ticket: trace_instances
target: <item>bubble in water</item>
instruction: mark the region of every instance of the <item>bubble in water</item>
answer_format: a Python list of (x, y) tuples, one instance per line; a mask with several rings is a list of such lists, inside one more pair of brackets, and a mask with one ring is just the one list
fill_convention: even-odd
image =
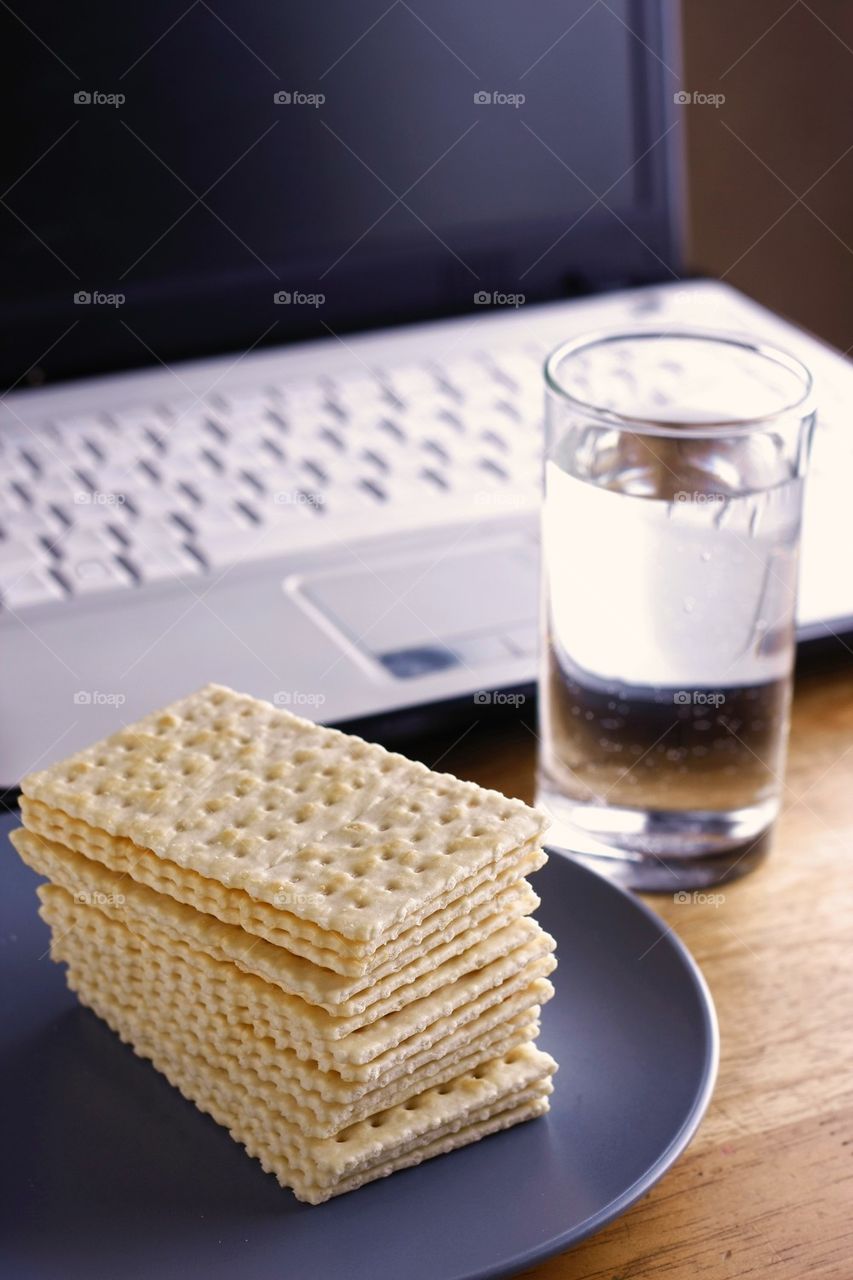
[(712, 554), (709, 550), (705, 550), (701, 552), (701, 561), (708, 563), (712, 558)]
[(685, 612), (689, 614), (693, 612), (696, 604), (696, 598), (691, 596), (686, 596), (683, 600), (683, 607)]

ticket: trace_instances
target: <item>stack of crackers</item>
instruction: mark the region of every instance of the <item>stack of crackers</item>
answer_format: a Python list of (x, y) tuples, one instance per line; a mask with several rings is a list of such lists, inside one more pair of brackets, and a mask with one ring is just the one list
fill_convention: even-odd
[(535, 1046), (540, 1008), (552, 995), (553, 941), (529, 916), (539, 901), (525, 878), (542, 865), (542, 818), (529, 807), (219, 686), (210, 686), (56, 765), (27, 777), (22, 786), (23, 827), (12, 838), (23, 859), (50, 882), (39, 889), (42, 916), (52, 928), (52, 957), (67, 964), (69, 985), (87, 1005), (301, 1199), (313, 1204), (545, 1112), (556, 1063)]

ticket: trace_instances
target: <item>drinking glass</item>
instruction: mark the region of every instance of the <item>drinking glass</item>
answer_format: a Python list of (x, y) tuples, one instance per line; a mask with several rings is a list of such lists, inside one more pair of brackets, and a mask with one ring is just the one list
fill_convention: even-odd
[(593, 334), (565, 343), (546, 362), (546, 450), (543, 515), (543, 628), (537, 801), (553, 819), (548, 841), (634, 888), (679, 890), (718, 882), (749, 870), (764, 854), (779, 807), (786, 746), (795, 640), (797, 565), (804, 483), (814, 419), (811, 374), (796, 358), (760, 342), (723, 333), (679, 330)]

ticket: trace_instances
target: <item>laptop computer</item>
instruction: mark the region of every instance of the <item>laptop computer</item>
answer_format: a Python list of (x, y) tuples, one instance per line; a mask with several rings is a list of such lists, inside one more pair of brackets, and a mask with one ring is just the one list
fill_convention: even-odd
[(763, 334), (794, 350), (816, 373), (823, 412), (806, 520), (800, 627), (804, 640), (850, 629), (853, 587), (832, 557), (849, 541), (851, 516), (837, 489), (851, 449), (845, 427), (853, 374), (843, 358), (721, 283), (679, 279), (681, 121), (672, 7), (616, 0), (609, 6), (545, 0), (532, 12), (503, 0), (431, 4), (427, 14), (406, 3), (277, 7), (251, 0), (236, 7), (149, 5), (135, 12), (94, 3), (83, 21), (64, 5), (46, 4), (28, 27), (10, 20), (19, 120), (6, 148), (3, 259), (7, 289), (0, 414), (0, 632), (5, 660), (0, 681), (0, 784), (5, 785), (210, 679), (230, 684), (327, 723), (360, 723), (422, 707), (497, 706), (536, 677), (537, 524), (543, 355), (570, 334), (612, 325), (691, 323)]

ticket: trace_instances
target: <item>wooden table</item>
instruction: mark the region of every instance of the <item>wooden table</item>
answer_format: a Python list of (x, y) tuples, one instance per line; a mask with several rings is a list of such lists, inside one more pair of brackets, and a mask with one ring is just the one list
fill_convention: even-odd
[[(720, 889), (724, 902), (677, 904), (662, 895), (647, 898), (690, 948), (705, 973), (716, 1003), (721, 1031), (721, 1065), (715, 1096), (699, 1132), (683, 1157), (643, 1201), (592, 1240), (523, 1274), (540, 1280), (693, 1280), (853, 1278), (853, 714), (853, 660), (845, 667), (802, 675), (797, 683), (783, 814), (770, 856), (753, 874)], [(535, 748), (532, 729), (516, 724), (496, 731), (481, 725), (447, 750), (439, 767), (530, 801)]]

